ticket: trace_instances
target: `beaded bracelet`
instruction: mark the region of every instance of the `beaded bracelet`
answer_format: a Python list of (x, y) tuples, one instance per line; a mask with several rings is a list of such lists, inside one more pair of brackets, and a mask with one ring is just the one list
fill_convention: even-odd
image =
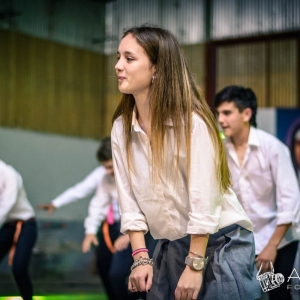
[(131, 267), (131, 271), (138, 266), (143, 265), (147, 265), (147, 264), (152, 266), (153, 268), (154, 264), (154, 261), (151, 259), (147, 257), (143, 257), (141, 255), (132, 265)]
[(133, 250), (132, 257), (135, 257), (133, 256), (141, 252), (145, 252), (148, 253), (148, 249), (146, 248), (138, 248), (140, 249), (136, 249), (134, 252)]

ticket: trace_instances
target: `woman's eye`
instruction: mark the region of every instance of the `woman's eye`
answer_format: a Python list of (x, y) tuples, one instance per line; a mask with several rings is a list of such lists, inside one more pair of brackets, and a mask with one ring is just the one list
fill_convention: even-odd
[(130, 57), (125, 58), (128, 60), (126, 61), (132, 61), (134, 59)]
[(115, 58), (117, 59), (117, 61), (121, 58), (119, 57)]

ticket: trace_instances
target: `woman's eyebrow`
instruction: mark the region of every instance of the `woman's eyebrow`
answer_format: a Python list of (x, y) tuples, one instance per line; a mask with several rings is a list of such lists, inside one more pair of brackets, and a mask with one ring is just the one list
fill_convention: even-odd
[[(135, 54), (129, 51), (125, 51), (124, 54), (127, 55), (132, 55)], [(120, 53), (118, 50), (117, 54), (120, 55)]]

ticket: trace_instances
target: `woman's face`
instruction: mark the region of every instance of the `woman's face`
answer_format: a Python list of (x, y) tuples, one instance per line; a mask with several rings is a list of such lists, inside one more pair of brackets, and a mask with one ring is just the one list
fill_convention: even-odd
[(150, 60), (145, 51), (137, 42), (134, 36), (129, 34), (122, 39), (118, 49), (118, 61), (115, 67), (116, 72), (118, 77), (118, 85), (120, 92), (127, 94), (133, 94), (134, 98), (141, 97), (147, 97), (149, 92), (149, 87), (150, 87), (152, 78), (155, 72), (155, 66), (151, 64)]

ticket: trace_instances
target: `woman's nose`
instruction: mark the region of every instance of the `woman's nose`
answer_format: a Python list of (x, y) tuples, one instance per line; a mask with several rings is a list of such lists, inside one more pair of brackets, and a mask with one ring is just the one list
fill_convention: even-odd
[(118, 70), (122, 70), (123, 68), (121, 61), (121, 59), (119, 59), (115, 66), (115, 70), (118, 71)]

